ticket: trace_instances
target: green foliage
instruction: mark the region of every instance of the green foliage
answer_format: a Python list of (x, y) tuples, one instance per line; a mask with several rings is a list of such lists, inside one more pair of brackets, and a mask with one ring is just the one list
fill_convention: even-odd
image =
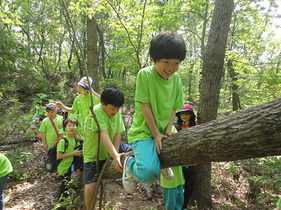
[(25, 151), (19, 150), (17, 150), (13, 152), (10, 152), (7, 156), (9, 159), (13, 167), (13, 173), (12, 171), (9, 175), (9, 179), (14, 180), (25, 180), (30, 177), (30, 173), (33, 173), (30, 171), (21, 171), (18, 169), (17, 169), (19, 165), (23, 165), (29, 159), (35, 157), (35, 155), (32, 151), (28, 151), (28, 149), (23, 150)]
[(268, 190), (272, 190), (272, 194), (279, 194), (281, 193), (280, 188), (281, 190), (281, 165), (280, 156), (273, 156), (271, 157), (257, 158), (253, 159), (245, 160), (244, 161), (252, 166), (252, 170), (253, 176), (249, 177), (247, 178), (260, 186), (261, 186)]
[[(83, 199), (83, 193), (84, 195), (82, 184), (80, 179), (79, 181), (79, 177), (71, 177), (71, 179), (70, 181), (65, 183), (67, 188), (66, 194), (69, 195), (65, 198), (66, 197), (61, 197), (59, 202), (55, 204), (53, 210), (58, 209), (64, 208), (65, 209), (83, 209), (82, 207), (78, 205)], [(58, 188), (60, 187), (61, 183), (58, 183)]]

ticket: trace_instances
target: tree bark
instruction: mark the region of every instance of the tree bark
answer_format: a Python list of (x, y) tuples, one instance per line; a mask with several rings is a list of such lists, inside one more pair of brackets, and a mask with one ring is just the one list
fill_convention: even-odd
[[(259, 157), (263, 157), (277, 155), (281, 155), (281, 97), (279, 98), (236, 113), (221, 119), (211, 121), (204, 124), (180, 131), (180, 132), (169, 137), (163, 141), (163, 149), (159, 157), (162, 168), (171, 167), (189, 164), (198, 163), (200, 164), (213, 161), (219, 162), (230, 161)], [(115, 171), (113, 161), (104, 175), (104, 179), (114, 179), (121, 178), (121, 173)], [(124, 162), (124, 156), (121, 161)]]
[(89, 74), (89, 75), (94, 81), (94, 88), (93, 88), (97, 93), (99, 89), (98, 70), (97, 51), (97, 25), (95, 17), (93, 15), (91, 19), (87, 16), (87, 67)]
[[(221, 79), (223, 75), (223, 67), (225, 55), (225, 51), (229, 29), (234, 2), (234, 0), (216, 0), (215, 3), (214, 11), (210, 29), (209, 37), (205, 51), (203, 56), (202, 79), (198, 113), (198, 123), (200, 124), (208, 122), (217, 118), (217, 113), (221, 83)], [(190, 200), (190, 201), (194, 206), (195, 201), (200, 209), (208, 209), (212, 208), (211, 187), (211, 162), (206, 162), (202, 164), (197, 165), (197, 171), (195, 179), (196, 187)]]

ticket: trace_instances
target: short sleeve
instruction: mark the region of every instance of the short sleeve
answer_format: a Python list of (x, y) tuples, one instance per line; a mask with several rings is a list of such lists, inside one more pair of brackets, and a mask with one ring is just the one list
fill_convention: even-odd
[(183, 91), (182, 87), (182, 83), (178, 75), (177, 84), (176, 98), (173, 109), (178, 109), (184, 107)]
[(65, 150), (65, 140), (63, 139), (61, 139), (57, 145), (57, 152), (64, 152)]
[(119, 110), (118, 115), (117, 124), (117, 128), (116, 133), (120, 133), (124, 131), (125, 129), (121, 115), (121, 113)]
[(104, 109), (96, 109), (95, 111), (94, 109), (96, 116), (96, 117), (98, 121), (100, 128), (101, 132), (103, 130), (107, 130), (107, 126), (105, 118), (106, 113), (101, 111)]
[(97, 98), (93, 95), (93, 100), (94, 106), (99, 104), (99, 99)]
[(150, 103), (149, 95), (149, 91), (148, 86), (149, 86), (148, 81), (148, 77), (146, 73), (146, 71), (142, 70), (140, 71), (139, 72), (137, 78), (136, 89), (135, 100), (136, 102), (145, 103)]
[(39, 131), (40, 132), (46, 133), (46, 120), (43, 120), (40, 126)]
[(74, 99), (73, 104), (71, 109), (74, 111), (78, 111), (78, 106), (79, 98), (81, 97), (78, 96)]

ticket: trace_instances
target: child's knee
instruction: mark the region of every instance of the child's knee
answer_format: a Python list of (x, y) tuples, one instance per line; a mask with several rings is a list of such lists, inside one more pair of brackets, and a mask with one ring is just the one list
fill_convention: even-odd
[(159, 168), (157, 167), (144, 167), (146, 168), (142, 168), (144, 169), (138, 172), (140, 173), (137, 172), (137, 180), (143, 183), (151, 183), (157, 180), (159, 180), (160, 174), (160, 166)]

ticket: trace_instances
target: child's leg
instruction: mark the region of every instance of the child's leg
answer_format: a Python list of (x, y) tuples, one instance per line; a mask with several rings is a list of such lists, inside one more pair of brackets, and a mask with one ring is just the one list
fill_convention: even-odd
[(4, 210), (4, 188), (6, 184), (8, 177), (8, 175), (6, 175), (0, 178), (0, 210)]
[(188, 203), (190, 198), (191, 198), (194, 188), (195, 184), (195, 176), (196, 172), (194, 166), (190, 166), (186, 167), (183, 167), (183, 173), (185, 182), (184, 191), (184, 201), (183, 208), (187, 208)]
[(129, 161), (129, 168), (130, 172), (137, 180), (138, 181), (142, 183), (152, 183), (159, 179), (160, 173), (160, 163), (155, 147), (153, 138), (149, 138), (148, 140), (140, 141), (136, 141), (132, 143), (132, 149), (133, 147), (135, 157), (131, 158)]
[[(91, 206), (91, 203), (92, 201), (96, 183), (98, 178), (97, 173), (96, 167), (96, 163), (95, 161), (93, 162), (88, 162), (84, 164), (84, 175), (85, 193), (85, 201), (86, 209), (89, 210)], [(106, 160), (101, 160), (103, 161), (99, 161), (99, 172), (100, 172)]]
[(129, 145), (125, 144), (121, 142), (120, 145), (119, 149), (119, 153), (124, 153), (122, 152), (126, 153), (132, 150), (132, 147)]
[(70, 181), (71, 173), (71, 167), (70, 167), (68, 172), (65, 174), (61, 176), (60, 175), (60, 180), (62, 181), (61, 183), (59, 195), (59, 201), (61, 197), (65, 197), (65, 198), (69, 195), (65, 192), (68, 190), (67, 183), (68, 182)]
[(183, 187), (184, 186), (180, 185), (174, 188), (164, 188), (163, 186), (163, 199), (165, 206), (165, 210), (181, 210), (184, 201), (183, 192)]
[(85, 191), (84, 195), (85, 199), (85, 205), (87, 210), (89, 210), (91, 206), (91, 204), (93, 197), (96, 183), (92, 183), (85, 185)]

